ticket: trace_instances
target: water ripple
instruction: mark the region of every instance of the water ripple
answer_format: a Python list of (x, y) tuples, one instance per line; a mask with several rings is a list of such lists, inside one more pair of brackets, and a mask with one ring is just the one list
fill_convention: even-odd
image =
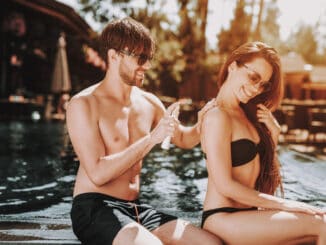
[[(77, 166), (74, 156), (71, 150), (66, 129), (63, 124), (55, 123), (34, 124), (14, 123), (0, 123), (0, 141), (9, 143), (0, 145), (0, 214), (9, 214), (13, 217), (32, 216), (69, 219), (69, 214), (72, 197), (72, 192)], [(191, 221), (198, 222), (207, 184), (207, 173), (205, 161), (200, 146), (190, 150), (183, 150), (173, 147), (168, 151), (162, 151), (158, 145), (146, 156), (141, 173), (141, 200), (157, 207), (166, 212), (184, 217)], [(326, 193), (326, 163), (312, 157), (297, 153), (286, 148), (280, 148), (280, 158), (286, 198), (303, 201), (318, 206), (325, 207)], [(63, 152), (65, 157), (64, 159), (60, 157)]]

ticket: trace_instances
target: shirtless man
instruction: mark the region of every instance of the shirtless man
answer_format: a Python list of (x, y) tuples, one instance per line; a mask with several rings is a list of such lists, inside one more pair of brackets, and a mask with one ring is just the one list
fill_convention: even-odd
[(129, 18), (110, 22), (102, 33), (101, 38), (103, 49), (106, 55), (107, 71), (103, 80), (79, 93), (72, 98), (67, 107), (67, 127), (75, 151), (79, 159), (80, 163), (76, 178), (71, 214), (73, 231), (83, 244), (104, 244), (125, 245), (140, 244), (144, 245), (167, 244), (221, 244), (219, 239), (211, 234), (173, 216), (158, 211), (148, 205), (142, 204), (138, 199), (140, 184), (140, 173), (143, 158), (156, 144), (160, 143), (168, 136), (173, 136), (172, 142), (178, 146), (189, 149), (199, 143), (199, 135), (195, 127), (184, 127), (174, 118), (169, 116), (178, 104), (171, 105), (166, 111), (160, 100), (152, 94), (144, 91), (139, 88), (142, 84), (146, 70), (150, 68), (150, 59), (153, 55), (155, 44), (147, 29), (139, 23)]

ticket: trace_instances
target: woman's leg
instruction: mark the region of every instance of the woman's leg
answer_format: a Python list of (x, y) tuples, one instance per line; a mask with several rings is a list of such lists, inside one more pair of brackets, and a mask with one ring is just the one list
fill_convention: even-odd
[(301, 213), (295, 213), (280, 211), (240, 211), (242, 212), (228, 213), (217, 213), (208, 217), (203, 228), (217, 235), (229, 244), (289, 244), (293, 241), (298, 240), (313, 240), (318, 241), (317, 245), (326, 245), (326, 218), (321, 216), (314, 216)]
[(222, 241), (215, 235), (209, 232), (199, 228), (193, 225), (188, 221), (180, 220), (182, 219), (178, 219), (164, 224), (153, 231), (153, 234), (157, 236), (165, 244), (181, 245), (183, 244), (192, 245), (196, 245), (200, 244), (205, 245), (223, 245)]

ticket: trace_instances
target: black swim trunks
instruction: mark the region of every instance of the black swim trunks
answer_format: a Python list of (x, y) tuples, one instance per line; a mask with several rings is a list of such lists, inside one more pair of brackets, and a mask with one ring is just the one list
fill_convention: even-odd
[(99, 193), (85, 193), (76, 196), (73, 200), (71, 212), (72, 227), (75, 234), (82, 244), (90, 244), (94, 245), (99, 244), (112, 244), (115, 237), (122, 227), (133, 222), (137, 222), (146, 228), (151, 231), (168, 222), (177, 219), (177, 217), (159, 212), (149, 205), (141, 204), (138, 199), (133, 201), (129, 201), (120, 199)]

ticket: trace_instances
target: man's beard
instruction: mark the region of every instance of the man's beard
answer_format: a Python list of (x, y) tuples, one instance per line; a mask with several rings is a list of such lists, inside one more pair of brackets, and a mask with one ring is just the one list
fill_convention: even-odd
[(121, 77), (123, 82), (128, 85), (131, 86), (135, 86), (139, 87), (142, 86), (143, 80), (144, 79), (137, 79), (137, 77), (135, 75), (131, 76), (128, 72), (121, 69), (120, 68), (119, 74), (120, 72), (120, 77)]

